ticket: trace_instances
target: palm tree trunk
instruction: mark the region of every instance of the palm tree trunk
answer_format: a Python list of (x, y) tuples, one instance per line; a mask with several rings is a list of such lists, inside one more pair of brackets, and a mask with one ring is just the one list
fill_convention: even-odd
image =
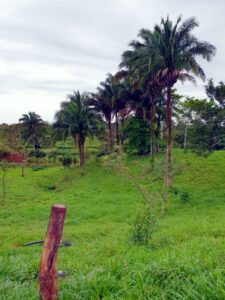
[(83, 138), (79, 135), (81, 134), (77, 134), (76, 141), (77, 139), (77, 144), (79, 152), (80, 163), (80, 167), (81, 171), (82, 172), (84, 165), (84, 139), (81, 139)]
[(172, 184), (171, 165), (171, 121), (172, 123), (171, 116), (171, 88), (169, 85), (167, 88), (167, 93), (166, 112), (166, 141), (167, 145), (166, 154), (166, 184), (167, 188), (171, 188)]
[(78, 148), (79, 154), (79, 162), (80, 166), (81, 174), (83, 174), (83, 169), (85, 160), (84, 149), (84, 144), (85, 140), (79, 135), (81, 134), (77, 134), (74, 136), (73, 137)]
[(79, 145), (79, 152), (80, 160), (80, 164), (81, 174), (83, 172), (84, 162), (84, 145), (85, 144), (81, 143)]
[(160, 139), (161, 123), (161, 98), (159, 101), (157, 115), (157, 141), (156, 152), (158, 153), (160, 150)]
[(115, 114), (116, 120), (116, 134), (117, 144), (119, 147), (120, 142), (119, 135), (119, 130), (118, 115), (116, 110)]
[(152, 102), (150, 114), (150, 142), (151, 140), (150, 144), (151, 148), (150, 146), (150, 151), (152, 158), (154, 158), (155, 150), (155, 102), (153, 98), (152, 101)]
[(112, 138), (112, 131), (111, 120), (109, 120), (108, 123), (108, 127), (109, 141), (109, 146), (111, 149), (113, 145)]
[(123, 147), (124, 139), (124, 117), (121, 118), (121, 123), (122, 133), (120, 139), (121, 137), (121, 144)]
[(187, 124), (185, 124), (184, 138), (183, 148), (185, 149), (186, 148), (187, 134)]

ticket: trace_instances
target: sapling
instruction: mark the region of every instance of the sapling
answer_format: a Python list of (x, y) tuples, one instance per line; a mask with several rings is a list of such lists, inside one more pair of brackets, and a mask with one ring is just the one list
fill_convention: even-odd
[(4, 160), (0, 163), (0, 167), (2, 171), (2, 206), (5, 207), (6, 205), (6, 175), (8, 168), (8, 162)]

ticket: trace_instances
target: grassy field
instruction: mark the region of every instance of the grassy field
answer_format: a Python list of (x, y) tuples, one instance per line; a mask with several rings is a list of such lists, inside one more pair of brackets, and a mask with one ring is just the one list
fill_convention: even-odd
[[(65, 204), (68, 209), (62, 240), (72, 241), (72, 247), (60, 247), (58, 255), (58, 269), (66, 272), (67, 276), (59, 281), (59, 299), (211, 299), (225, 299), (225, 152), (219, 151), (206, 158), (198, 157), (190, 153), (174, 150), (174, 190), (169, 194), (168, 205), (164, 217), (160, 217), (157, 204), (153, 212), (157, 218), (152, 237), (147, 246), (135, 245), (131, 238), (131, 234), (135, 217), (142, 208), (144, 202), (140, 193), (132, 182), (113, 169), (106, 168), (101, 159), (97, 161), (93, 157), (88, 160), (84, 175), (81, 176), (78, 168), (64, 169), (60, 167), (50, 167), (37, 171), (27, 168), (25, 179), (20, 176), (21, 171), (18, 167), (10, 169), (7, 174), (7, 204), (5, 208), (0, 207), (0, 300), (38, 299), (37, 273), (41, 251), (41, 246), (24, 247), (24, 243), (44, 238), (51, 205), (55, 203)], [(126, 159), (129, 171), (142, 188), (147, 188), (152, 198), (158, 198), (148, 178), (152, 173), (148, 157), (134, 157)], [(160, 186), (160, 179), (155, 176), (155, 185)], [(155, 162), (160, 164), (160, 155)]]

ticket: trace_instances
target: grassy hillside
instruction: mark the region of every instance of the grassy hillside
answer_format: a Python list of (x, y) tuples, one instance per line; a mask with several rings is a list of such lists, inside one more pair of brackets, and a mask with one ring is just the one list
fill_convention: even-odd
[[(143, 205), (143, 198), (132, 182), (114, 170), (106, 168), (101, 160), (89, 159), (85, 173), (82, 177), (77, 168), (65, 169), (58, 167), (51, 167), (38, 171), (27, 169), (25, 178), (20, 177), (20, 168), (10, 169), (7, 174), (7, 208), (0, 207), (0, 299), (38, 299), (37, 274), (41, 250), (41, 246), (24, 247), (24, 243), (44, 238), (51, 205), (55, 203), (62, 203), (67, 206), (68, 212), (65, 222), (63, 238), (72, 242), (72, 247), (61, 247), (58, 256), (58, 269), (65, 271), (67, 275), (65, 279), (59, 279), (60, 299), (225, 299), (225, 217), (225, 151), (216, 152), (206, 159), (176, 150), (173, 154), (174, 160), (174, 188), (169, 197), (168, 205), (164, 217), (160, 217), (157, 204), (154, 213), (157, 219), (152, 238), (147, 246), (138, 246), (131, 241), (131, 233), (136, 215)], [(148, 177), (153, 175), (148, 157), (135, 157), (125, 160), (130, 171), (142, 188), (147, 188), (153, 199), (158, 198)], [(161, 182), (156, 173), (154, 178), (155, 186), (160, 186)], [(160, 165), (161, 157), (156, 159), (156, 166)]]

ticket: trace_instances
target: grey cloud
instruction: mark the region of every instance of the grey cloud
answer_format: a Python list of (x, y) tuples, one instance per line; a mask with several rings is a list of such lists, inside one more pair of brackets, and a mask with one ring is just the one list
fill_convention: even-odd
[[(224, 67), (223, 54), (225, 50), (225, 43), (221, 37), (224, 26), (224, 19), (223, 14), (225, 7), (225, 2), (220, 0), (191, 0), (187, 1), (173, 0), (168, 1), (162, 0), (155, 1), (143, 0), (64, 0), (8, 0), (7, 4), (3, 2), (0, 5), (0, 89), (1, 97), (0, 124), (3, 120), (10, 122), (17, 121), (19, 112), (10, 108), (20, 104), (21, 108), (28, 110), (38, 108), (40, 113), (44, 112), (43, 117), (52, 120), (54, 113), (58, 108), (59, 101), (74, 89), (89, 90), (94, 90), (98, 83), (105, 78), (106, 73), (116, 71), (120, 61), (121, 53), (126, 49), (130, 40), (135, 39), (140, 28), (144, 27), (152, 28), (155, 23), (159, 23), (161, 18), (169, 15), (174, 19), (181, 14), (185, 17), (196, 16), (200, 23), (200, 27), (196, 30), (196, 34), (202, 39), (215, 44), (218, 49), (217, 55), (210, 64), (203, 62), (207, 77), (213, 77), (216, 81), (224, 80), (223, 71)], [(198, 97), (204, 97), (204, 83), (200, 82), (196, 88), (189, 84), (176, 85), (180, 93), (194, 95)], [(38, 98), (32, 99), (33, 93), (40, 93), (43, 101), (38, 104)], [(11, 105), (2, 105), (6, 101)], [(53, 74), (55, 66), (57, 74)], [(48, 73), (42, 76), (43, 71)]]

